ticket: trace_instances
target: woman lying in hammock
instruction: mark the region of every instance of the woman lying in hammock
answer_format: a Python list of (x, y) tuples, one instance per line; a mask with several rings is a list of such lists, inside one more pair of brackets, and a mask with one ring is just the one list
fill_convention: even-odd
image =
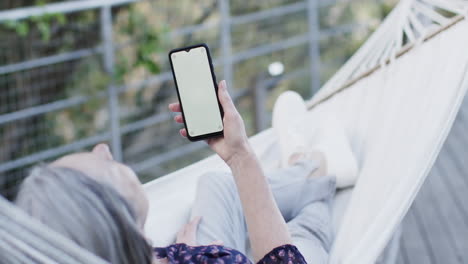
[[(300, 122), (305, 117), (306, 107), (299, 95), (289, 92), (282, 95), (276, 104), (273, 116), (273, 126), (279, 137), (282, 154), (282, 168), (266, 177), (247, 139), (243, 122), (230, 97), (224, 81), (219, 85), (219, 98), (224, 110), (224, 137), (207, 140), (208, 145), (231, 167), (232, 174), (220, 173), (211, 173), (201, 177), (192, 211), (193, 220), (179, 232), (176, 243), (165, 248), (151, 248), (142, 234), (148, 211), (148, 201), (135, 173), (126, 166), (114, 161), (107, 145), (97, 145), (92, 152), (68, 155), (48, 165), (36, 168), (23, 183), (17, 198), (17, 204), (31, 215), (58, 232), (68, 237), (84, 248), (112, 263), (251, 263), (246, 254), (249, 241), (254, 260), (260, 263), (327, 263), (332, 237), (330, 207), (335, 191), (335, 177), (326, 175), (334, 173), (339, 186), (347, 184), (356, 175), (356, 164), (347, 144), (316, 144), (311, 148), (306, 145), (304, 132), (300, 132)], [(178, 103), (169, 106), (173, 112), (181, 112)], [(174, 120), (183, 124), (182, 117), (178, 114)], [(338, 151), (340, 156), (340, 166), (335, 166)], [(182, 128), (181, 135), (186, 137), (186, 131)], [(333, 142), (345, 142), (342, 138)]]

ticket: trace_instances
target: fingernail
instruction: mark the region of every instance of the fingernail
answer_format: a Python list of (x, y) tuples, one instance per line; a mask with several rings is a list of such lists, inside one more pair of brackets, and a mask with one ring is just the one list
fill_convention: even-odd
[(221, 85), (223, 88), (224, 89), (228, 88), (227, 87), (226, 81), (224, 80), (221, 81)]

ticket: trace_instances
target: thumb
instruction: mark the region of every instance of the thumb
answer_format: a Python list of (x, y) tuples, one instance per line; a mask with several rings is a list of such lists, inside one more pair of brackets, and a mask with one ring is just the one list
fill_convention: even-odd
[(225, 80), (223, 80), (219, 83), (218, 88), (218, 96), (221, 104), (225, 112), (231, 112), (236, 111), (235, 105), (234, 104), (229, 94), (227, 89), (227, 85)]
[(192, 227), (196, 227), (194, 228), (198, 227), (199, 224), (202, 218), (201, 216), (198, 216), (194, 217), (190, 223), (191, 226), (192, 224)]

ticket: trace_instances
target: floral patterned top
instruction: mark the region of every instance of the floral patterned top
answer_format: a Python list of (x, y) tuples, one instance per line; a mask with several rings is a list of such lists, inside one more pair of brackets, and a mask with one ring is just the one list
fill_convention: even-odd
[[(222, 246), (215, 245), (192, 247), (185, 244), (174, 244), (165, 248), (155, 248), (154, 251), (157, 258), (167, 258), (170, 264), (193, 264), (197, 263), (204, 264), (252, 264), (252, 262), (243, 254), (239, 251)], [(274, 249), (258, 262), (258, 264), (305, 264), (307, 263), (304, 258), (295, 246), (291, 245), (284, 245)]]

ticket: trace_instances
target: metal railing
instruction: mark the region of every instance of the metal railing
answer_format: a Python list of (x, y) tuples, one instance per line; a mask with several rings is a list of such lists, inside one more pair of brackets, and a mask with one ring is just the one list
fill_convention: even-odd
[[(309, 75), (311, 80), (310, 88), (311, 94), (318, 90), (321, 84), (320, 75), (321, 64), (320, 53), (320, 40), (326, 37), (348, 33), (367, 25), (349, 24), (329, 29), (320, 29), (318, 13), (319, 8), (333, 4), (337, 1), (325, 1), (307, 0), (246, 14), (235, 16), (231, 15), (229, 0), (218, 0), (219, 21), (187, 26), (171, 30), (167, 35), (172, 38), (212, 29), (220, 29), (219, 43), (221, 54), (214, 59), (215, 66), (222, 67), (223, 76), (229, 84), (233, 84), (234, 66), (239, 63), (257, 57), (300, 46), (307, 46), (310, 68), (296, 70), (277, 78), (272, 78), (275, 82)], [(64, 154), (82, 149), (103, 141), (111, 142), (112, 150), (116, 160), (123, 161), (122, 146), (122, 136), (170, 120), (173, 116), (169, 113), (161, 113), (122, 125), (120, 118), (119, 95), (127, 91), (149, 85), (170, 81), (173, 75), (166, 71), (139, 82), (122, 85), (111, 81), (106, 90), (96, 94), (75, 96), (6, 113), (0, 115), (0, 126), (16, 121), (81, 105), (97, 98), (107, 98), (110, 125), (108, 131), (92, 136), (77, 140), (71, 143), (25, 155), (19, 158), (0, 163), (0, 178), (4, 173)], [(81, 1), (70, 1), (37, 7), (22, 8), (0, 12), (0, 23), (15, 20), (20, 20), (52, 13), (70, 14), (90, 10), (99, 10), (100, 18), (101, 45), (96, 46), (0, 66), (0, 76), (13, 73), (85, 58), (92, 56), (100, 56), (106, 73), (111, 77), (115, 71), (115, 52), (127, 43), (113, 43), (113, 26), (112, 7), (132, 4), (140, 0), (105, 0), (99, 1), (83, 0)], [(231, 29), (235, 26), (259, 22), (269, 19), (277, 19), (295, 14), (307, 10), (308, 31), (276, 42), (260, 45), (233, 53)], [(159, 164), (202, 149), (204, 145), (200, 143), (184, 145), (153, 157), (133, 163), (131, 166), (138, 172), (144, 171)], [(255, 95), (256, 118), (259, 124), (257, 130), (265, 129), (266, 124), (266, 114), (263, 108), (265, 97)], [(236, 100), (251, 94), (250, 88), (235, 87), (232, 91)], [(254, 89), (266, 89), (267, 83), (273, 81), (266, 79)]]

